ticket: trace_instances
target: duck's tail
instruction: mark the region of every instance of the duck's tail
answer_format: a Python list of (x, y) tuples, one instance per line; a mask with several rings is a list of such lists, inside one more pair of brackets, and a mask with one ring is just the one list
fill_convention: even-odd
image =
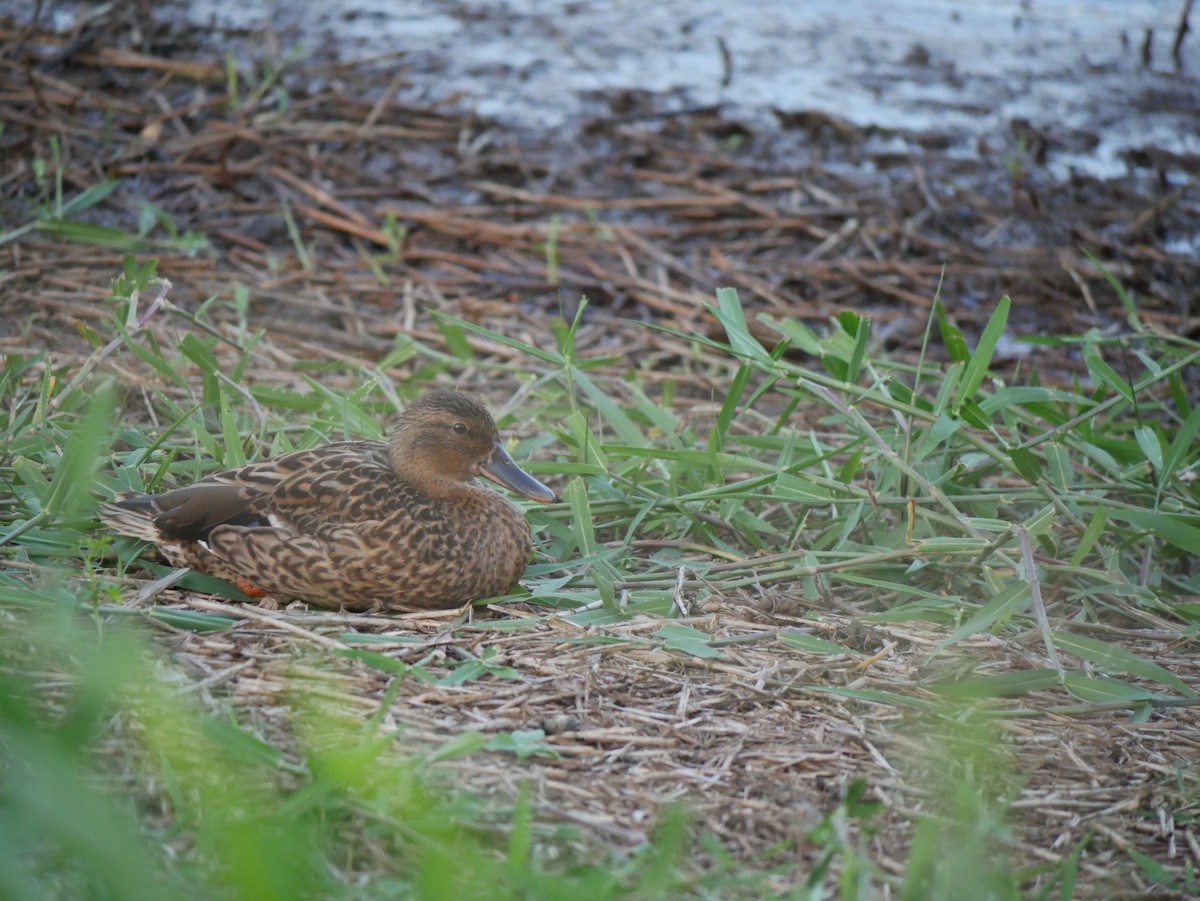
[(119, 496), (112, 502), (105, 502), (100, 505), (100, 517), (103, 523), (118, 533), (154, 543), (162, 542), (163, 537), (155, 521), (159, 511), (153, 506), (153, 495), (131, 494)]

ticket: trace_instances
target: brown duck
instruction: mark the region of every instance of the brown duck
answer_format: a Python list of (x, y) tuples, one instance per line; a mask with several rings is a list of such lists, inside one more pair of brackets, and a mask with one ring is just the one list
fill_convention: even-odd
[(542, 504), (555, 501), (554, 493), (518, 467), (501, 445), (496, 425), (484, 406), (460, 392), (437, 390), (410, 404), (389, 442), (346, 441), (290, 453), (209, 476), (189, 486), (151, 495), (125, 495), (102, 507), (102, 519), (115, 531), (156, 543), (170, 562), (234, 583), (249, 593), (354, 610), (411, 610), (455, 607), (476, 599), (510, 593), (524, 572), (532, 551), (531, 531), (521, 512), (499, 493), (470, 482), (480, 475)]

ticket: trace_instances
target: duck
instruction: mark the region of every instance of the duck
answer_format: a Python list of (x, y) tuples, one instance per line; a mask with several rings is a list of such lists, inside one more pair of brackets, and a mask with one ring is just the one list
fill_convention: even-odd
[(495, 421), (482, 403), (459, 391), (432, 390), (408, 405), (388, 442), (364, 440), (336, 442), (252, 462), (158, 494), (125, 493), (101, 505), (101, 520), (114, 532), (152, 542), (169, 562), (232, 583), (249, 596), (354, 611), (419, 611), (457, 608), (475, 600), (512, 593), (525, 570), (534, 549), (530, 527), (523, 513), (499, 492), (474, 482), (480, 476), (537, 503), (554, 503), (555, 493), (519, 467), (502, 445)]

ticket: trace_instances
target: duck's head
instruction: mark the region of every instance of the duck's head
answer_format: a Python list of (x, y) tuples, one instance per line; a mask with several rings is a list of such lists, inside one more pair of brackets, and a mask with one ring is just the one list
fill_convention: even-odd
[(551, 504), (556, 498), (553, 492), (517, 466), (503, 447), (494, 420), (482, 404), (462, 393), (448, 390), (436, 390), (426, 394), (409, 405), (394, 433), (390, 445), (390, 459), (395, 472), (432, 497), (448, 497), (461, 490), (464, 483), (474, 477), (482, 476), (534, 501)]

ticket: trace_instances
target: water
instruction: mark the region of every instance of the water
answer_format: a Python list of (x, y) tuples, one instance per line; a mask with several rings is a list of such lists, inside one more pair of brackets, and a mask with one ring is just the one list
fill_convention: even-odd
[[(372, 4), (342, 0), (194, 0), (161, 5), (158, 13), (218, 29), (256, 29), (268, 24), (287, 41), (335, 51), (343, 60), (400, 52), (418, 94), (431, 101), (453, 94), (483, 116), (538, 129), (565, 129), (606, 109), (597, 96), (630, 89), (662, 94), (679, 107), (721, 104), (728, 115), (744, 117), (759, 126), (772, 122), (771, 111), (821, 110), (864, 126), (951, 133), (970, 151), (980, 136), (1007, 136), (1011, 119), (1023, 119), (1069, 138), (1048, 163), (1062, 174), (1073, 168), (1103, 177), (1121, 175), (1125, 150), (1150, 146), (1182, 154), (1200, 154), (1200, 37), (1194, 32), (1184, 46), (1184, 70), (1176, 73), (1169, 51), (1184, 0), (1023, 0), (663, 0), (648, 5), (640, 0), (458, 0), (396, 0)], [(68, 28), (77, 13), (76, 4), (46, 0), (44, 20)], [(1153, 32), (1151, 65), (1142, 66), (1140, 49), (1148, 30)], [(28, 8), (28, 0), (0, 0), (0, 12)]]

